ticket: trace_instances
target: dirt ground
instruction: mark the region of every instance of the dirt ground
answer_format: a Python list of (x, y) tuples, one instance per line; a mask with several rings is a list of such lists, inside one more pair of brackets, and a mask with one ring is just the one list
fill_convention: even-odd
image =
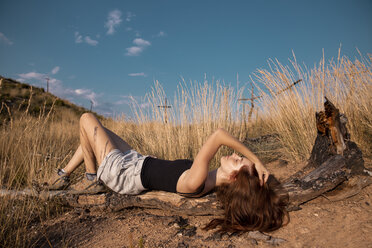
[[(216, 247), (272, 247), (273, 245), (267, 242), (250, 238), (247, 233), (239, 235), (217, 235), (210, 231), (206, 232), (200, 229), (213, 218), (209, 216), (198, 217), (192, 216), (174, 216), (163, 210), (146, 210), (135, 208), (117, 212), (92, 212), (82, 209), (76, 209), (66, 213), (58, 218), (33, 226), (30, 231), (34, 235), (34, 247), (85, 247), (89, 248), (102, 247)], [(285, 247), (372, 247), (372, 184), (355, 196), (336, 202), (332, 202), (323, 196), (301, 205), (301, 210), (290, 212), (291, 221), (288, 225), (270, 234), (271, 236), (286, 240), (278, 246)], [(267, 165), (268, 169), (279, 178), (285, 178), (294, 173), (298, 165), (288, 164), (279, 161)], [(372, 170), (372, 163), (368, 162), (365, 167)]]

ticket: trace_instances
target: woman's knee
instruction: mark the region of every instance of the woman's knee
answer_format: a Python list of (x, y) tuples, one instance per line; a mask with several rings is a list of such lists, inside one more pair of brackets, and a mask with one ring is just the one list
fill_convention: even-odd
[(91, 122), (97, 121), (96, 117), (91, 113), (85, 113), (81, 115), (80, 120), (80, 126), (83, 127), (87, 125), (93, 123)]

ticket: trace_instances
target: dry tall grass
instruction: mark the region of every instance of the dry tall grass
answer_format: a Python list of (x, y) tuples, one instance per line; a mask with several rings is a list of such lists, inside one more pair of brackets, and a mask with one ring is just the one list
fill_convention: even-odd
[[(285, 66), (276, 61), (270, 61), (270, 70), (258, 70), (252, 78), (252, 82), (256, 85), (262, 95), (257, 101), (252, 121), (246, 125), (242, 117), (242, 106), (238, 101), (244, 94), (244, 87), (234, 87), (217, 82), (189, 83), (181, 82), (171, 104), (173, 108), (167, 109), (167, 124), (164, 110), (157, 107), (164, 104), (165, 94), (160, 84), (156, 83), (152, 91), (146, 96), (150, 106), (147, 110), (134, 105), (135, 121), (107, 120), (103, 123), (117, 133), (141, 153), (148, 154), (167, 159), (186, 158), (193, 158), (207, 138), (214, 130), (220, 127), (226, 129), (241, 140), (266, 134), (278, 133), (282, 146), (281, 155), (293, 161), (307, 159), (316, 136), (315, 119), (315, 111), (322, 110), (325, 95), (349, 118), (348, 127), (352, 138), (361, 148), (365, 156), (372, 157), (372, 86), (371, 57), (358, 59), (353, 62), (348, 58), (339, 56), (337, 60), (328, 62), (322, 61), (311, 69), (300, 67), (294, 57), (291, 66)], [(9, 119), (0, 124), (0, 184), (2, 188), (20, 189), (31, 186), (34, 180), (39, 183), (49, 176), (52, 170), (65, 164), (78, 144), (78, 117), (70, 112), (53, 114), (40, 112), (39, 118), (30, 116), (27, 111), (15, 118), (6, 107), (0, 110), (8, 113)], [(20, 247), (32, 245), (28, 242), (30, 224), (35, 221), (41, 221), (59, 210), (52, 203), (44, 204), (32, 199), (21, 201), (2, 198), (0, 206), (0, 246), (13, 246)], [(282, 93), (277, 93), (299, 79), (303, 79), (301, 83)], [(227, 148), (220, 150), (218, 155), (230, 152)], [(217, 166), (219, 157), (217, 155), (211, 166)], [(266, 154), (258, 151), (260, 158)]]
[[(348, 118), (348, 128), (351, 135), (351, 139), (359, 145), (365, 156), (372, 157), (372, 86), (371, 57), (361, 57), (353, 62), (346, 57), (339, 55), (337, 59), (327, 62), (323, 58), (318, 65), (311, 69), (299, 66), (294, 55), (290, 66), (284, 66), (278, 61), (270, 60), (269, 65), (270, 70), (258, 70), (251, 78), (261, 97), (256, 100), (252, 121), (245, 126), (242, 117), (242, 107), (237, 100), (243, 96), (244, 87), (236, 88), (216, 82), (190, 83), (181, 82), (166, 116), (164, 109), (157, 107), (164, 105), (165, 93), (158, 81), (146, 99), (150, 106), (146, 111), (138, 105), (134, 106), (136, 121), (132, 124), (134, 128), (121, 124), (116, 130), (137, 149), (146, 154), (150, 154), (169, 159), (184, 157), (193, 158), (205, 140), (216, 128), (221, 127), (226, 129), (241, 140), (250, 137), (259, 136), (265, 134), (278, 134), (282, 147), (280, 156), (293, 161), (305, 160), (309, 157), (316, 135), (315, 112), (323, 109), (324, 97), (328, 97)], [(302, 82), (287, 90), (283, 90), (301, 78)], [(217, 165), (216, 159), (212, 164)], [(219, 152), (225, 153), (226, 149)]]
[[(259, 99), (260, 110), (259, 114), (268, 123), (270, 132), (278, 133), (283, 146), (285, 155), (292, 160), (303, 160), (308, 158), (316, 136), (315, 119), (315, 111), (323, 110), (323, 105), (325, 96), (333, 102), (348, 119), (347, 127), (351, 135), (351, 139), (357, 143), (362, 150), (365, 156), (372, 157), (372, 84), (371, 57), (361, 57), (353, 62), (339, 53), (338, 60), (327, 62), (323, 59), (318, 65), (311, 69), (303, 68), (296, 62), (295, 56), (290, 66), (285, 66), (277, 61), (270, 61), (270, 70), (258, 70), (254, 80), (256, 86), (265, 85), (259, 88), (263, 97)], [(278, 90), (285, 88), (298, 79), (304, 80), (299, 85), (277, 95)]]
[[(130, 125), (124, 121), (115, 123), (120, 127), (113, 127), (120, 135), (138, 150), (144, 154), (150, 154), (164, 159), (193, 158), (210, 134), (219, 127), (227, 130), (240, 139), (245, 139), (249, 129), (244, 129), (241, 121), (237, 96), (242, 96), (242, 88), (235, 92), (234, 87), (225, 86), (218, 82), (209, 84), (206, 80), (203, 84), (193, 83), (187, 84), (183, 82), (179, 85), (178, 90), (171, 107), (166, 110), (168, 114), (165, 114), (165, 109), (157, 107), (164, 105), (166, 95), (160, 84), (156, 82), (152, 92), (147, 95), (147, 99), (150, 106), (148, 109), (144, 110), (137, 105), (133, 109), (137, 120)], [(219, 155), (214, 160), (211, 165), (217, 166)], [(223, 148), (218, 155), (226, 152), (227, 148)]]
[[(68, 159), (78, 143), (78, 117), (68, 112), (63, 113), (64, 118), (62, 122), (58, 120), (54, 120), (55, 116), (51, 112), (45, 113), (41, 111), (39, 117), (34, 117), (28, 114), (27, 110), (15, 119), (9, 111), (9, 120), (0, 124), (0, 184), (2, 189), (22, 189), (26, 187), (31, 187), (35, 183), (41, 183), (49, 176), (52, 170), (60, 166), (63, 161)], [(42, 221), (62, 211), (61, 207), (51, 202), (41, 202), (35, 199), (30, 198), (25, 200), (6, 198), (2, 198), (0, 206), (0, 247), (31, 247), (29, 226), (33, 223)], [(76, 133), (70, 131), (76, 129)]]

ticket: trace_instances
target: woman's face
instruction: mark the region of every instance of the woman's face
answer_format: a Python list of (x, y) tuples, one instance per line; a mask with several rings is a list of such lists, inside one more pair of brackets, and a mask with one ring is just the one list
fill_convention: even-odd
[(238, 156), (237, 154), (233, 153), (232, 155), (228, 156), (223, 156), (221, 159), (221, 169), (225, 172), (229, 174), (240, 170), (243, 166), (247, 166), (250, 172), (252, 169), (248, 167), (250, 167), (254, 166), (253, 162), (244, 157)]

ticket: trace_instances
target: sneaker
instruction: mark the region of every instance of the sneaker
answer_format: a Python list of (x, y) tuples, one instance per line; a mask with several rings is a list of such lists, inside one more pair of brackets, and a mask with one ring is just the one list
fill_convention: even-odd
[(88, 180), (85, 176), (81, 181), (71, 186), (71, 191), (72, 193), (83, 194), (95, 194), (100, 193), (107, 192), (106, 188), (105, 187), (102, 182), (101, 182), (96, 179), (92, 180)]
[(52, 176), (49, 180), (49, 181), (44, 183), (42, 187), (48, 190), (63, 190), (68, 188), (70, 184), (70, 179), (68, 174), (64, 172), (60, 169), (58, 169)]

